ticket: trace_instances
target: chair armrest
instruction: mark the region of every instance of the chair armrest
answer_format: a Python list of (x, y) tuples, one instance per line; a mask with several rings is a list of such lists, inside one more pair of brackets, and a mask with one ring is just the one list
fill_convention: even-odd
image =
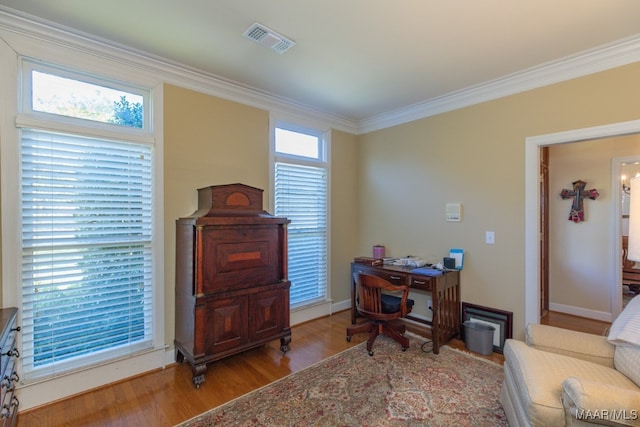
[(545, 351), (569, 356), (593, 362), (608, 367), (614, 367), (613, 359), (615, 347), (607, 341), (606, 337), (597, 335), (580, 332), (539, 324), (528, 324), (526, 330), (526, 341), (529, 346)]
[(568, 377), (562, 384), (562, 401), (565, 411), (565, 417), (566, 425), (572, 425), (576, 420), (596, 424), (630, 426), (640, 426), (640, 389), (635, 390), (624, 388), (609, 384), (572, 377)]

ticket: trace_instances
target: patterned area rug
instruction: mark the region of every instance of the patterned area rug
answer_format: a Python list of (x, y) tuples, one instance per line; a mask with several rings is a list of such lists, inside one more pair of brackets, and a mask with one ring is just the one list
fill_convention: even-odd
[(300, 371), (179, 424), (180, 427), (225, 426), (477, 426), (507, 426), (507, 420), (498, 399), (503, 379), (503, 369), (500, 365), (445, 346), (438, 355), (421, 351), (420, 341), (412, 337), (410, 348), (403, 353), (398, 344), (382, 335), (376, 340), (373, 356), (369, 356), (363, 343)]

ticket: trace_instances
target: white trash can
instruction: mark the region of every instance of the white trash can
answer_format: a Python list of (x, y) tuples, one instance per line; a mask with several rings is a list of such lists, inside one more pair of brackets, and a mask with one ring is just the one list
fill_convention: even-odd
[(466, 321), (463, 323), (464, 331), (464, 337), (465, 347), (470, 350), (485, 355), (490, 355), (493, 351), (493, 339), (495, 327), (483, 323), (470, 321)]

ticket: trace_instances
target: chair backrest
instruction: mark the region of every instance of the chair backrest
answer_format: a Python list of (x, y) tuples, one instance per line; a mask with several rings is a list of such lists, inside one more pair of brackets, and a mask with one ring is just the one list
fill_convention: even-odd
[[(380, 277), (361, 273), (354, 273), (354, 280), (356, 284), (357, 306), (358, 311), (364, 316), (379, 320), (391, 320), (405, 317), (409, 311), (407, 304), (409, 287), (405, 285), (395, 285)], [(383, 290), (390, 292), (400, 292), (401, 303), (399, 311), (392, 313), (383, 313), (382, 306)]]

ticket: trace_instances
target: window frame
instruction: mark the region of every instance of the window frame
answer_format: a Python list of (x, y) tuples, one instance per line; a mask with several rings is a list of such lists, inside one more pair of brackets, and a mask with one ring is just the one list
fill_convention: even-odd
[[(300, 164), (304, 164), (310, 166), (322, 165), (328, 169), (327, 155), (328, 147), (326, 132), (313, 128), (309, 128), (281, 121), (277, 121), (272, 129), (274, 136), (274, 142), (272, 152), (275, 160), (287, 160), (293, 163)], [(296, 155), (289, 153), (277, 152), (275, 146), (275, 129), (281, 129), (308, 135), (318, 138), (318, 151), (319, 155), (317, 159), (311, 157)]]
[[(22, 58), (20, 70), (22, 78), (22, 91), (23, 95), (19, 107), (21, 113), (16, 121), (20, 135), (18, 145), (22, 146), (22, 129), (35, 129), (39, 131), (59, 131), (60, 127), (67, 128), (65, 133), (83, 138), (98, 137), (113, 140), (123, 140), (122, 136), (130, 134), (136, 138), (124, 138), (129, 143), (144, 145), (151, 148), (152, 158), (155, 158), (156, 152), (151, 133), (151, 127), (148, 121), (151, 92), (140, 89), (135, 90), (136, 94), (141, 95), (144, 100), (143, 128), (141, 129), (77, 118), (33, 110), (32, 99), (32, 72), (37, 71), (47, 73), (66, 78), (90, 83), (101, 86), (133, 92), (128, 86), (106, 79), (102, 80), (94, 75), (90, 77), (83, 73), (75, 73), (71, 70), (37, 62), (27, 58)], [(35, 367), (28, 372), (22, 366), (23, 378), (28, 378), (27, 374), (33, 373), (34, 380), (40, 377), (39, 373), (47, 370)], [(88, 356), (82, 356), (82, 360), (89, 361), (89, 365), (83, 364), (74, 369), (85, 369), (92, 366), (90, 361), (95, 358), (92, 353)], [(75, 365), (73, 361), (63, 361), (60, 365), (67, 366), (67, 371), (62, 371), (63, 376), (68, 371), (73, 371)], [(154, 273), (155, 269), (151, 271), (151, 294), (158, 292), (154, 285), (156, 278)], [(153, 332), (156, 328), (157, 321), (152, 314), (152, 329), (150, 342), (154, 343)], [(24, 308), (21, 289), (19, 295), (19, 304), (20, 312)], [(151, 249), (151, 257), (153, 262), (155, 250), (152, 236)], [(21, 187), (22, 172), (18, 170), (18, 182)], [(151, 181), (152, 188), (156, 179), (152, 172)], [(20, 365), (24, 365), (29, 360), (23, 358)], [(18, 211), (22, 205), (18, 195)], [(157, 228), (152, 217), (152, 229)], [(53, 373), (50, 377), (56, 377), (61, 373)], [(20, 272), (20, 282), (20, 289), (23, 282)], [(151, 297), (152, 305), (155, 298)], [(18, 230), (23, 231), (21, 225)], [(152, 306), (152, 313), (156, 312)], [(21, 236), (18, 242), (22, 242)]]
[[(151, 134), (153, 130), (150, 120), (151, 95), (150, 90), (112, 80), (50, 64), (30, 58), (23, 58), (21, 68), (22, 81), (19, 108), (19, 113), (41, 119), (48, 122), (75, 124), (82, 126), (89, 126), (93, 128), (103, 129), (107, 132), (112, 132), (130, 134)], [(33, 109), (32, 76), (33, 71), (91, 84), (140, 96), (144, 99), (143, 106), (143, 124), (142, 128), (129, 127), (85, 119), (39, 111)]]
[[(326, 207), (326, 258), (327, 262), (326, 269), (325, 296), (305, 303), (291, 304), (290, 308), (293, 314), (292, 324), (312, 319), (330, 313), (331, 293), (331, 241), (330, 237), (331, 223), (331, 177), (330, 150), (331, 133), (329, 128), (323, 124), (300, 120), (295, 118), (272, 114), (270, 120), (270, 184), (271, 188), (270, 203), (271, 210), (275, 213), (275, 166), (278, 161), (298, 165), (324, 168), (327, 174)], [(307, 134), (317, 137), (319, 141), (318, 159), (285, 153), (277, 153), (275, 147), (275, 132), (276, 128)]]
[[(28, 408), (110, 382), (164, 366), (168, 359), (165, 342), (164, 275), (164, 246), (162, 130), (162, 83), (157, 77), (131, 66), (114, 65), (108, 59), (95, 57), (68, 47), (51, 46), (50, 56), (59, 55), (67, 60), (67, 64), (36, 60), (32, 56), (17, 53), (3, 44), (0, 49), (3, 60), (0, 70), (0, 121), (2, 192), (2, 258), (4, 267), (2, 273), (3, 305), (22, 307), (21, 292), (20, 251), (5, 248), (21, 248), (20, 193), (21, 180), (20, 161), (21, 127), (125, 141), (150, 145), (153, 151), (152, 178), (152, 299), (152, 348), (138, 353), (112, 360), (47, 380), (29, 383), (22, 380), (18, 387), (22, 405)], [(59, 70), (66, 70), (73, 79), (75, 71), (82, 81), (88, 81), (88, 76), (94, 76), (89, 83), (96, 83), (133, 93), (145, 93), (144, 124), (142, 129), (33, 111), (26, 105), (31, 103), (30, 93), (26, 97), (24, 86), (30, 80), (24, 75), (34, 67), (49, 66), (60, 76)], [(125, 83), (122, 76), (135, 76), (135, 82)], [(17, 334), (18, 346), (21, 349), (21, 336)], [(73, 60), (69, 60), (72, 51)]]

